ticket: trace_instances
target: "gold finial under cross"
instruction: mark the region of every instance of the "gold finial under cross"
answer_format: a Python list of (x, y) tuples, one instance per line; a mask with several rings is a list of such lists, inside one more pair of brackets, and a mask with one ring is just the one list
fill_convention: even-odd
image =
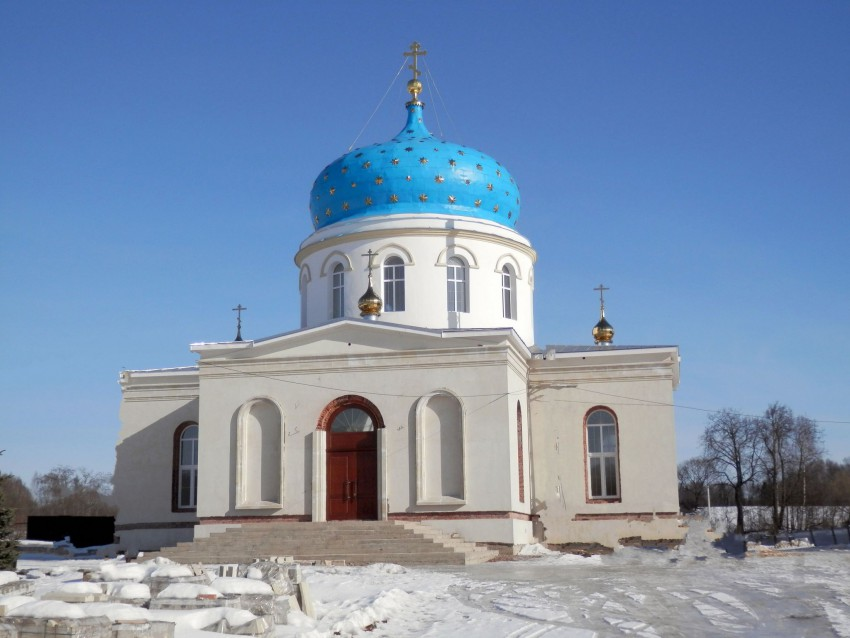
[(600, 295), (600, 307), (604, 315), (604, 291), (610, 290), (610, 288), (606, 287), (601, 283), (598, 287), (594, 288), (595, 291), (599, 291)]

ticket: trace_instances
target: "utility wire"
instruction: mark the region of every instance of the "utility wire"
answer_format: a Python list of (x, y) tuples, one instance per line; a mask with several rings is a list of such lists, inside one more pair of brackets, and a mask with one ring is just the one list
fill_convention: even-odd
[(385, 100), (392, 87), (398, 78), (404, 67), (407, 61), (407, 57), (405, 59), (395, 76), (392, 80), (372, 113), (352, 143), (348, 148), (350, 152), (368, 126), (371, 121)]

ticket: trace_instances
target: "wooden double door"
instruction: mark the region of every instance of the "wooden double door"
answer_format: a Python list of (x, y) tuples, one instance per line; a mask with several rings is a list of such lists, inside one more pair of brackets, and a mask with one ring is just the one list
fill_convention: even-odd
[(327, 520), (376, 520), (378, 516), (377, 445), (377, 432), (373, 429), (365, 432), (328, 432), (327, 443)]

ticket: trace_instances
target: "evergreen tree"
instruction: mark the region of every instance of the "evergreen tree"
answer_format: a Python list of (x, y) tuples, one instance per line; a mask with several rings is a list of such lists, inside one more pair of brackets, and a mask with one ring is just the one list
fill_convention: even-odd
[(0, 570), (14, 570), (16, 566), (18, 554), (16, 535), (13, 528), (14, 522), (14, 510), (6, 506), (3, 486), (8, 476), (0, 474)]

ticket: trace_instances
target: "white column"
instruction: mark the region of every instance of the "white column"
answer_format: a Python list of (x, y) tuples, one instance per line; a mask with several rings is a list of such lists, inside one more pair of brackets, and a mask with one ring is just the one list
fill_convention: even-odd
[(389, 507), (388, 500), (387, 454), (385, 428), (379, 428), (377, 431), (378, 455), (378, 516), (379, 520), (387, 520)]
[(312, 482), (311, 486), (312, 492), (312, 522), (322, 522), (326, 520), (326, 432), (322, 430), (315, 430), (312, 434)]

